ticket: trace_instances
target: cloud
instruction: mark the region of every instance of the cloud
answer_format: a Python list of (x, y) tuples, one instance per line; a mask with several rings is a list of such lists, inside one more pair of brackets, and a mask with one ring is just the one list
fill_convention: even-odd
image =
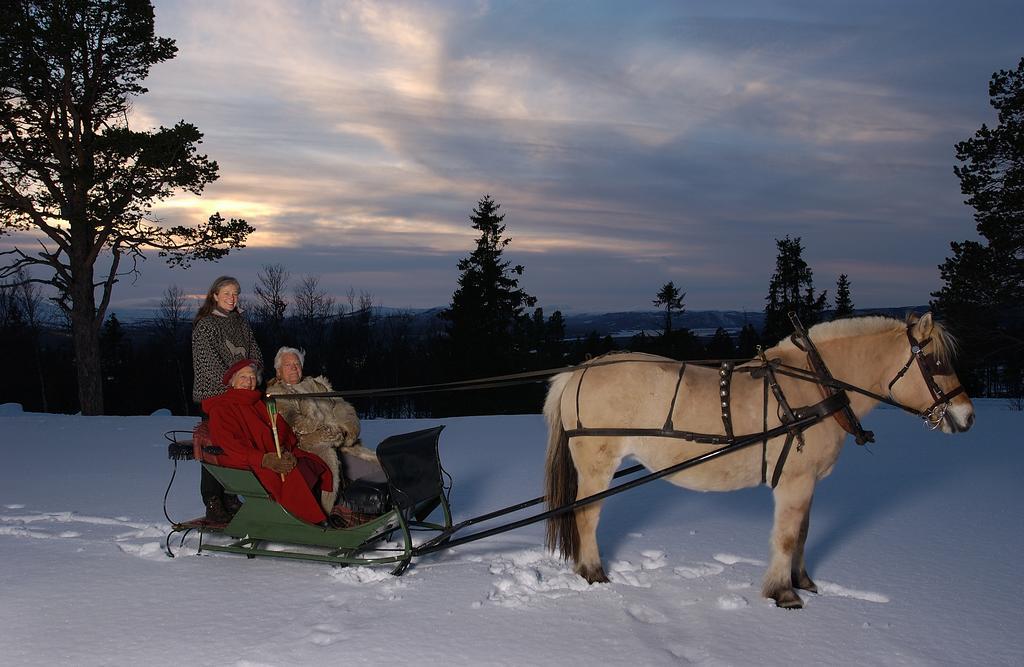
[[(776, 255), (774, 240), (788, 234), (801, 236), (822, 288), (848, 267), (858, 305), (922, 301), (933, 288), (950, 240), (973, 236), (973, 225), (952, 172), (952, 145), (992, 118), (984, 88), (991, 71), (1016, 63), (1023, 10), (1015, 3), (869, 3), (856, 6), (676, 3), (299, 2), (182, 0), (156, 2), (157, 33), (177, 39), (179, 57), (155, 67), (130, 120), (138, 128), (190, 120), (206, 134), (202, 150), (219, 162), (221, 176), (200, 198), (180, 196), (156, 209), (166, 223), (196, 224), (214, 212), (247, 219), (258, 228), (247, 248), (221, 263), (240, 274), (273, 259), (328, 275), (332, 290), (365, 289), (398, 306), (446, 304), (455, 285), (455, 264), (474, 244), (467, 216), (485, 192), (502, 204), (516, 262), (527, 265), (526, 285), (545, 302), (579, 310), (647, 306), (653, 292), (668, 279), (684, 284), (691, 307), (760, 308)], [(173, 277), (150, 263), (142, 282), (152, 294)], [(223, 267), (196, 268), (187, 279), (207, 281)]]

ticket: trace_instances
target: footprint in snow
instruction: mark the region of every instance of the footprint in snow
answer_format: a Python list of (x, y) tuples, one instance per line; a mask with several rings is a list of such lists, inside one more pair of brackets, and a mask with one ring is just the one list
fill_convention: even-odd
[(695, 579), (712, 576), (720, 574), (724, 571), (724, 567), (720, 564), (707, 562), (698, 562), (693, 564), (674, 567), (673, 572), (677, 575), (685, 579)]
[(665, 615), (655, 609), (642, 605), (634, 604), (626, 607), (626, 612), (633, 618), (641, 623), (650, 624), (655, 624), (666, 623), (668, 619)]
[(745, 581), (726, 581), (726, 588), (729, 590), (743, 590), (751, 588), (752, 586), (751, 582)]
[(351, 584), (358, 585), (378, 582), (387, 580), (391, 578), (390, 572), (382, 568), (372, 568), (365, 566), (351, 566), (331, 570), (330, 575), (335, 581), (345, 584)]
[[(119, 543), (116, 545), (123, 553), (150, 560), (169, 561), (165, 554), (163, 545), (159, 542), (148, 542), (141, 544)], [(180, 555), (182, 552), (175, 552)]]
[(735, 610), (743, 608), (749, 605), (748, 601), (744, 597), (734, 594), (728, 594), (719, 597), (717, 600), (717, 605), (720, 609), (727, 610)]
[(647, 550), (640, 553), (644, 558), (641, 564), (642, 569), (649, 570), (659, 569), (667, 565), (667, 558), (665, 552), (658, 550)]
[(608, 576), (611, 582), (641, 588), (650, 588), (651, 586), (648, 576), (639, 571), (640, 568), (634, 565), (629, 561), (622, 560), (612, 562), (609, 567)]
[(0, 526), (0, 536), (4, 535), (16, 537), (24, 537), (40, 539), (48, 539), (53, 538), (53, 535), (43, 532), (29, 529), (19, 526)]
[(686, 663), (702, 663), (709, 659), (709, 654), (703, 649), (697, 647), (687, 646), (679, 644), (670, 644), (665, 648), (673, 657)]
[(753, 559), (731, 554), (721, 553), (713, 556), (714, 560), (715, 560), (726, 565), (747, 564), (762, 567), (764, 567), (768, 564), (761, 560)]
[(844, 587), (838, 584), (819, 580), (817, 584), (820, 595), (827, 596), (851, 598), (870, 602), (881, 603), (888, 603), (890, 600), (888, 596), (878, 593), (867, 591), (861, 591)]
[(328, 646), (348, 638), (340, 628), (330, 625), (321, 624), (312, 627), (306, 638), (309, 642), (319, 646)]
[[(501, 606), (516, 608), (530, 606), (536, 598), (553, 599), (586, 591), (591, 588), (584, 579), (566, 569), (562, 563), (537, 550), (498, 555), (489, 565), (489, 573), (499, 576), (493, 583), (492, 588), (487, 597), (488, 602)], [(479, 608), (483, 603), (473, 602), (473, 608)]]

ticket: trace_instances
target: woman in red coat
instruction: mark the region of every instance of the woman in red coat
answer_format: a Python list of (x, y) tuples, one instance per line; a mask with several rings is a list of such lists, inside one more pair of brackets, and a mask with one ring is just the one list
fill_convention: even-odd
[(226, 392), (203, 400), (202, 408), (210, 417), (210, 434), (212, 442), (224, 451), (218, 462), (227, 467), (252, 470), (273, 499), (298, 518), (316, 524), (326, 521), (326, 516), (317, 499), (322, 491), (332, 491), (334, 482), (332, 472), (319, 457), (296, 447), (297, 438), (285, 420), (278, 414), (276, 421), (282, 456), (277, 455), (269, 414), (257, 387), (256, 362), (245, 358), (231, 366), (224, 375), (223, 381), (229, 388)]

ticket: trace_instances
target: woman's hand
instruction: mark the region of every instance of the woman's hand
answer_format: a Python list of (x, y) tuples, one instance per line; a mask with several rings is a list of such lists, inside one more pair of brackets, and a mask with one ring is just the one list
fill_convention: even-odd
[(279, 474), (287, 474), (296, 466), (296, 457), (290, 452), (284, 451), (279, 458), (275, 452), (269, 452), (265, 454), (262, 460), (262, 467), (267, 468)]

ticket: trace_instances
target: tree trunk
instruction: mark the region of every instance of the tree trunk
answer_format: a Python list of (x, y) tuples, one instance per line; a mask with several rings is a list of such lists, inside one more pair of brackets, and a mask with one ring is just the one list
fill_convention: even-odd
[(84, 415), (102, 415), (104, 406), (101, 361), (99, 345), (99, 328), (96, 322), (95, 297), (93, 292), (92, 267), (81, 261), (78, 266), (72, 265), (73, 277), (71, 288), (72, 309), (71, 314), (72, 335), (75, 353), (80, 411)]

